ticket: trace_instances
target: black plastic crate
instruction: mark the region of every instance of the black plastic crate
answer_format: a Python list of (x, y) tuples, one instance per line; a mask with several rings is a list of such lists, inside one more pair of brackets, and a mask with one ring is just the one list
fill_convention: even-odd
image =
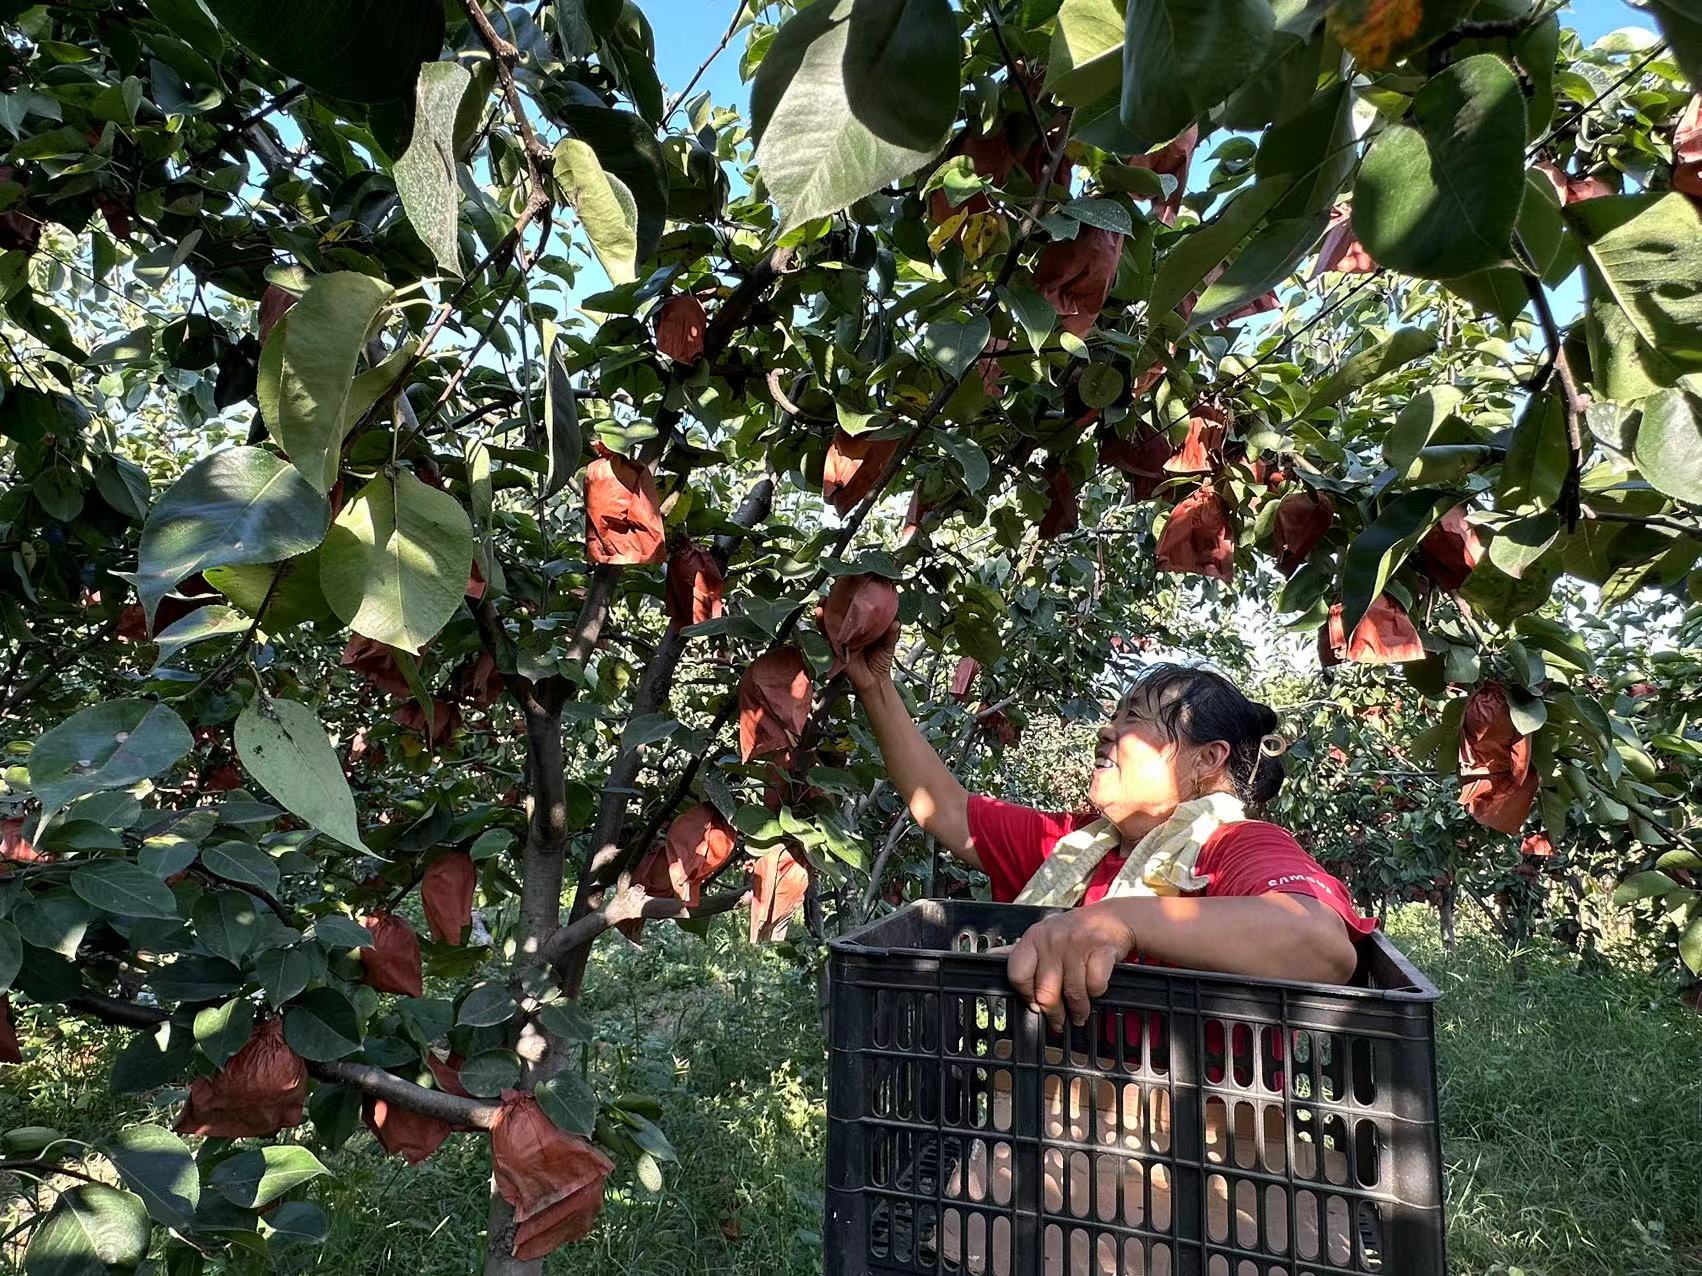
[(826, 1276), (1360, 1276), (1443, 1276), (1445, 1260), (1433, 1021), (1436, 990), (1379, 932), (1365, 939), (1354, 987), (1332, 987), (1119, 964), (1088, 1025), (1055, 1034), (1013, 994), (997, 947), (1011, 943), (1052, 909), (927, 899), (832, 943)]

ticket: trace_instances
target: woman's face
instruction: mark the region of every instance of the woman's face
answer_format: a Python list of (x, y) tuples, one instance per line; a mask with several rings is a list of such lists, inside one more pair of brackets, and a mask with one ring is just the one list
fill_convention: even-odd
[[(1163, 704), (1153, 702), (1148, 692), (1138, 688), (1120, 703), (1109, 721), (1100, 729), (1088, 799), (1097, 812), (1119, 827), (1132, 824), (1138, 829), (1169, 817), (1179, 803), (1213, 787), (1206, 775), (1221, 768), (1219, 753), (1228, 753), (1223, 744), (1196, 746), (1183, 739), (1171, 740), (1156, 715)], [(1166, 699), (1180, 692), (1171, 687)]]

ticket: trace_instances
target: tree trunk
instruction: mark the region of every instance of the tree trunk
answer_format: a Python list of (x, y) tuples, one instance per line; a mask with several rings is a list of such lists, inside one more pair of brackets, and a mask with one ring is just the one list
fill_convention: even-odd
[[(527, 838), (522, 857), (522, 887), (512, 986), (523, 1012), (528, 1006), (525, 975), (540, 963), (539, 953), (545, 941), (559, 928), (567, 835), (566, 788), (559, 702), (547, 697), (526, 706), (527, 774), (530, 807)], [(539, 1276), (544, 1260), (520, 1260), (513, 1257), (514, 1211), (498, 1190), (492, 1178), (484, 1276)], [(559, 1053), (544, 1033), (529, 1023), (521, 1032), (517, 1048), (524, 1065), (520, 1088), (531, 1093), (561, 1065)]]
[(1443, 891), (1439, 909), (1439, 922), (1444, 951), (1453, 956), (1457, 949), (1456, 918), (1456, 896), (1452, 889)]

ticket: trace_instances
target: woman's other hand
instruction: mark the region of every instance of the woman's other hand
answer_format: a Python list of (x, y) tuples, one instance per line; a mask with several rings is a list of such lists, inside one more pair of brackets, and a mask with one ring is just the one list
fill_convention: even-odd
[(849, 653), (846, 659), (846, 673), (853, 685), (860, 694), (885, 682), (890, 682), (901, 627), (895, 622), (878, 641), (867, 648)]
[(1091, 1010), (1091, 999), (1105, 993), (1113, 969), (1136, 945), (1135, 930), (1114, 902), (1107, 901), (1059, 913), (1031, 927), (1011, 951), (1008, 961), (1008, 977), (1032, 1010), (1044, 1014), (1053, 1031), (1062, 1031), (1065, 1013), (1075, 1025), (1086, 1024)]

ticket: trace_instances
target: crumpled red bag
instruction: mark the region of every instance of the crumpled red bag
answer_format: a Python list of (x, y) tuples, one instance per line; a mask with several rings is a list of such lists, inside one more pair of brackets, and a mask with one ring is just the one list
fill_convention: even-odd
[(308, 1083), (306, 1064), (284, 1040), (282, 1018), (275, 1016), (261, 1020), (248, 1040), (215, 1075), (192, 1080), (188, 1100), (173, 1129), (179, 1133), (228, 1138), (265, 1137), (301, 1124)]
[(362, 919), (362, 924), (373, 937), (373, 945), (359, 950), (363, 968), (363, 981), (374, 990), (412, 997), (422, 996), (422, 977), (421, 954), (417, 935), (405, 920), (389, 912), (379, 912)]
[(1555, 849), (1551, 840), (1545, 832), (1538, 831), (1525, 836), (1521, 844), (1520, 850), (1522, 855), (1534, 858), (1548, 858), (1554, 855)]
[(1690, 99), (1676, 126), (1673, 140), (1674, 160), (1671, 178), (1672, 189), (1702, 200), (1702, 94), (1697, 94)]
[(664, 602), (670, 625), (681, 628), (713, 619), (723, 614), (724, 574), (713, 553), (688, 540), (679, 546), (670, 556), (667, 563)]
[(823, 495), (840, 515), (846, 515), (874, 490), (881, 474), (898, 447), (900, 439), (875, 439), (868, 435), (852, 435), (840, 428), (836, 432), (826, 455), (823, 474)]
[(598, 457), (587, 467), (585, 485), (587, 553), (592, 562), (617, 565), (643, 565), (662, 562), (666, 554), (665, 533), (658, 490), (648, 468), (597, 444)]
[(17, 1032), (9, 994), (0, 994), (0, 1064), (18, 1064), (23, 1062), (20, 1043)]
[(521, 1260), (540, 1258), (565, 1244), (587, 1236), (602, 1205), (606, 1179), (614, 1163), (593, 1143), (557, 1128), (547, 1117), (533, 1095), (506, 1089), (490, 1132), (493, 1181), (513, 1209), (517, 1227), (511, 1253)]
[(1219, 323), (1226, 324), (1249, 318), (1258, 314), (1274, 311), (1281, 308), (1281, 303), (1275, 289), (1250, 301), (1241, 307), (1223, 316)]
[(1521, 735), (1514, 726), (1505, 689), (1497, 682), (1481, 683), (1467, 701), (1462, 722), (1459, 753), (1460, 803), (1477, 822), (1506, 834), (1517, 834), (1527, 818), (1541, 781), (1531, 765), (1531, 738)]
[[(398, 1156), (412, 1166), (430, 1157), (452, 1132), (464, 1127), (414, 1111), (376, 1096), (367, 1096), (363, 1101), (363, 1120), (387, 1154)], [(447, 1063), (428, 1050), (425, 1058), (438, 1090), (464, 1098), (471, 1097), (459, 1081), (458, 1059), (454, 1057)]]
[(432, 699), (433, 710), (429, 723), (424, 707), (416, 700), (409, 701), (392, 712), (391, 718), (398, 726), (425, 737), (428, 747), (435, 747), (452, 737), (461, 728), (462, 716), (459, 705), (438, 695)]
[(1328, 625), (1328, 642), (1336, 663), (1345, 660), (1363, 664), (1386, 665), (1424, 659), (1426, 654), (1416, 629), (1404, 608), (1388, 594), (1381, 594), (1370, 606), (1349, 638), (1344, 633), (1344, 610), (1340, 603), (1332, 605)]
[(900, 531), (899, 542), (900, 546), (909, 544), (922, 530), (924, 521), (933, 508), (922, 500), (922, 488), (919, 483), (913, 488), (908, 509)]
[(974, 683), (980, 671), (980, 664), (970, 656), (963, 656), (957, 664), (952, 677), (950, 694), (961, 703), (967, 703), (971, 696)]
[(856, 574), (838, 577), (816, 610), (817, 626), (827, 641), (834, 657), (827, 676), (834, 677), (845, 668), (848, 657), (879, 642), (896, 621), (899, 603), (897, 588), (886, 578), (869, 574)]
[(1165, 466), (1172, 454), (1171, 444), (1163, 432), (1144, 425), (1135, 439), (1129, 440), (1113, 435), (1101, 439), (1099, 456), (1101, 463), (1111, 465), (1129, 478), (1131, 495), (1138, 500), (1150, 499), (1168, 477)]
[(1616, 195), (1617, 191), (1605, 181), (1592, 175), (1574, 176), (1549, 161), (1543, 160), (1533, 165), (1548, 178), (1562, 206), (1593, 199)]
[(1020, 738), (1020, 731), (1003, 710), (990, 710), (990, 706), (983, 702), (977, 706), (976, 714), (980, 730), (995, 739), (1002, 747), (1009, 748), (1017, 744)]
[(346, 644), (340, 660), (340, 664), (389, 694), (404, 698), (411, 696), (412, 692), (396, 659), (395, 649), (385, 644), (356, 634)]
[(801, 735), (809, 714), (813, 689), (808, 668), (800, 651), (793, 646), (783, 646), (758, 657), (743, 673), (739, 687), (741, 757), (744, 762), (791, 748)]
[(708, 316), (699, 299), (691, 293), (679, 293), (668, 298), (656, 311), (656, 345), (659, 351), (677, 362), (692, 365), (704, 355)]
[[(1005, 126), (988, 135), (968, 130), (959, 135), (947, 155), (964, 155), (971, 160), (975, 173), (999, 186), (1004, 186), (1016, 157)], [(936, 190), (929, 197), (928, 214), (931, 222), (938, 227), (954, 216), (971, 216), (989, 211), (992, 206), (986, 194), (976, 193), (954, 208), (943, 190)]]
[(452, 689), (458, 703), (463, 703), (475, 708), (484, 708), (495, 702), (502, 694), (503, 686), (501, 674), (490, 652), (481, 649), (476, 658), (458, 667), (452, 679)]
[(478, 871), (469, 853), (457, 851), (438, 857), (427, 868), (421, 880), (420, 893), (424, 914), (433, 938), (438, 942), (459, 946), (470, 924)]
[(1208, 483), (1185, 498), (1175, 506), (1156, 548), (1155, 557), (1158, 568), (1167, 572), (1196, 574), (1226, 582), (1232, 579), (1235, 543), (1229, 529), (1228, 509), (1222, 499)]
[(1331, 271), (1347, 274), (1373, 274), (1380, 268), (1359, 242), (1351, 227), (1351, 207), (1345, 203), (1332, 208), (1325, 234), (1322, 240), (1312, 279)]
[(1061, 316), (1063, 329), (1080, 337), (1093, 327), (1115, 280), (1122, 253), (1124, 237), (1120, 233), (1083, 225), (1074, 240), (1053, 242), (1042, 251), (1035, 269), (1034, 286)]
[(736, 832), (713, 805), (704, 802), (683, 813), (671, 822), (661, 851), (665, 873), (663, 891), (646, 888), (653, 894), (669, 894), (694, 908), (701, 900), (701, 885), (723, 866), (732, 854), (736, 844)]
[(274, 284), (269, 284), (263, 294), (259, 307), (259, 341), (263, 347), (277, 323), (299, 300), (296, 294)]
[(1038, 535), (1041, 540), (1049, 540), (1076, 529), (1079, 525), (1080, 506), (1078, 492), (1067, 470), (1060, 464), (1053, 464), (1047, 470), (1046, 481), (1049, 503), (1038, 527)]
[(1003, 383), (1004, 375), (1003, 362), (997, 356), (1011, 349), (1011, 343), (1007, 338), (991, 337), (984, 354), (977, 358), (975, 368), (980, 378), (984, 394), (990, 399), (998, 397)]
[(1187, 190), (1187, 181), (1192, 155), (1198, 146), (1199, 136), (1198, 124), (1193, 124), (1179, 136), (1161, 148), (1143, 155), (1124, 157), (1127, 167), (1146, 169), (1158, 175), (1173, 175), (1176, 179), (1176, 185), (1170, 196), (1162, 200), (1151, 201), (1156, 218), (1164, 226), (1173, 226)]
[(755, 861), (750, 923), (750, 940), (752, 944), (783, 941), (787, 932), (788, 922), (802, 904), (809, 884), (808, 870), (784, 847), (774, 847)]
[(1223, 441), (1230, 422), (1227, 413), (1209, 404), (1202, 403), (1195, 406), (1190, 416), (1187, 433), (1182, 443), (1165, 464), (1164, 469), (1171, 474), (1205, 474), (1215, 472), (1221, 463)]
[(1330, 496), (1301, 489), (1289, 493), (1279, 502), (1274, 519), (1274, 539), (1279, 570), (1286, 576), (1293, 576), (1308, 559), (1330, 529), (1334, 518), (1335, 508)]
[(1434, 584), (1448, 593), (1458, 591), (1483, 557), (1484, 544), (1467, 518), (1468, 508), (1462, 504), (1449, 512), (1419, 541), (1418, 550), (1421, 568)]
[[(50, 853), (38, 851), (24, 834), (25, 818), (0, 820), (0, 864), (50, 862), (53, 858)], [(5, 871), (0, 871), (0, 876), (5, 876)]]

